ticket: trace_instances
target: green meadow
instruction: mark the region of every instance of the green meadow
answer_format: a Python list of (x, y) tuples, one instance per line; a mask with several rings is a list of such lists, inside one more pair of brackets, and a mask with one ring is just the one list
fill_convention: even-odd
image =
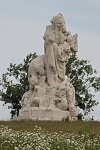
[(59, 121), (33, 121), (29, 120), (31, 121), (0, 121), (0, 150), (100, 150), (100, 122), (96, 121), (79, 121), (71, 122), (65, 121), (67, 122)]

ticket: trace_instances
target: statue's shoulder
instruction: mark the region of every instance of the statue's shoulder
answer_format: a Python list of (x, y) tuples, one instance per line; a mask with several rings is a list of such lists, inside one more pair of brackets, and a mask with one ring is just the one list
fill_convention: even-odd
[(48, 25), (47, 27), (46, 25), (46, 30), (44, 35), (43, 38), (45, 40), (47, 35), (51, 34), (54, 30), (52, 25)]
[(53, 26), (52, 25), (48, 25), (47, 27), (46, 25), (46, 31), (48, 31), (53, 30)]
[(46, 28), (47, 29), (51, 28), (52, 25), (47, 25)]

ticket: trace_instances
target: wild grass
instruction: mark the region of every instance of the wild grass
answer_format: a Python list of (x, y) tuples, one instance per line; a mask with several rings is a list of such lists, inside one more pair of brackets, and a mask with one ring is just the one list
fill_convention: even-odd
[(41, 128), (46, 130), (50, 132), (50, 133), (55, 132), (59, 133), (59, 131), (62, 131), (62, 133), (73, 133), (75, 134), (82, 133), (86, 132), (90, 134), (94, 133), (96, 135), (100, 135), (100, 122), (96, 121), (80, 121), (70, 122), (54, 121), (30, 121), (32, 120), (28, 121), (23, 121), (23, 120), (21, 121), (0, 121), (0, 125), (4, 125), (7, 126), (12, 129), (17, 131), (21, 130), (26, 131), (32, 131), (36, 125)]
[(83, 121), (70, 122), (50, 121), (33, 121), (29, 120), (31, 121), (0, 121), (0, 150), (100, 150), (100, 122), (90, 121), (85, 122)]

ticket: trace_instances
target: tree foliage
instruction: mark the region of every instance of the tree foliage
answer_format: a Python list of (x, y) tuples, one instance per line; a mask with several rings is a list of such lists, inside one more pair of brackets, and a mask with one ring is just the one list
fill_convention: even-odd
[(71, 83), (72, 83), (75, 89), (76, 105), (80, 107), (79, 108), (83, 109), (85, 113), (86, 114), (91, 111), (93, 110), (93, 106), (95, 106), (99, 103), (94, 99), (95, 97), (96, 96), (92, 93), (100, 91), (100, 77), (98, 77), (96, 76), (97, 72), (96, 70), (92, 68), (92, 66), (88, 60), (79, 60), (75, 55), (71, 55), (66, 64), (66, 75), (71, 79)]
[(0, 81), (0, 85), (2, 88), (0, 91), (1, 100), (5, 102), (6, 103), (4, 104), (9, 103), (12, 105), (8, 108), (11, 108), (15, 109), (11, 111), (12, 117), (15, 113), (15, 110), (17, 110), (19, 106), (20, 107), (19, 103), (20, 105), (21, 98), (24, 92), (25, 93), (28, 89), (29, 84), (28, 81), (28, 68), (29, 64), (31, 61), (33, 59), (37, 57), (36, 53), (32, 54), (30, 52), (30, 54), (26, 56), (26, 57), (23, 61), (23, 63), (21, 63), (18, 65), (10, 63), (10, 65), (8, 69), (7, 67), (7, 72), (3, 74), (2, 73), (2, 77)]
[[(100, 77), (97, 77), (96, 74), (97, 74), (96, 70), (93, 69), (89, 61), (85, 60), (79, 60), (75, 55), (71, 55), (66, 64), (66, 75), (71, 79), (71, 83), (72, 83), (75, 89), (76, 101), (76, 105), (87, 113), (91, 111), (93, 107), (99, 103), (94, 100), (93, 89), (95, 92), (100, 91)], [(5, 102), (5, 103), (9, 103), (11, 104), (13, 109), (15, 110), (18, 108), (22, 95), (27, 91), (28, 91), (29, 84), (28, 81), (28, 67), (31, 60), (37, 57), (36, 53), (32, 54), (27, 55), (23, 62), (24, 63), (18, 64), (20, 65), (13, 64), (11, 63), (9, 67), (8, 69), (7, 67), (7, 73), (4, 73), (2, 76), (0, 83), (0, 86), (3, 88), (0, 91), (1, 100)], [(15, 112), (12, 111), (12, 117)]]

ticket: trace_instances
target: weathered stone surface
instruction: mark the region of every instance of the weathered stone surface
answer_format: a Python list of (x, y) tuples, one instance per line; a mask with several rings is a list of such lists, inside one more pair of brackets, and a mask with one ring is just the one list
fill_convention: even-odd
[(37, 120), (35, 119), (42, 120), (62, 120), (62, 118), (66, 118), (69, 117), (71, 121), (77, 120), (78, 111), (75, 105), (75, 90), (72, 84), (71, 83), (69, 78), (65, 78), (65, 64), (69, 57), (70, 53), (74, 53), (74, 54), (78, 51), (77, 40), (77, 34), (76, 34), (72, 36), (71, 32), (66, 29), (65, 21), (63, 15), (59, 13), (58, 15), (53, 17), (51, 21), (51, 25), (47, 25), (45, 33), (43, 37), (44, 39), (44, 55), (38, 57), (31, 61), (28, 71), (29, 91), (26, 92), (22, 97), (22, 107), (20, 111), (19, 115), (17, 119), (28, 119)]

